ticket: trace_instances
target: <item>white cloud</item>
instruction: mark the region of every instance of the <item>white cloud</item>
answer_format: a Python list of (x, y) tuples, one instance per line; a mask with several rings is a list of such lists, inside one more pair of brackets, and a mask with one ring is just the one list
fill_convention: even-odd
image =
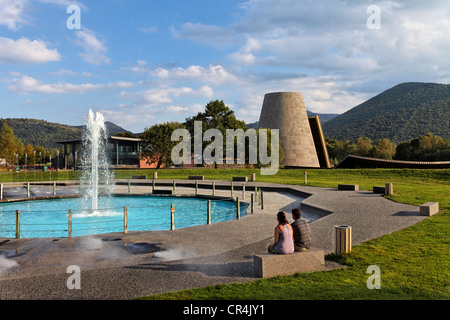
[(209, 86), (204, 86), (196, 90), (189, 87), (181, 87), (157, 88), (153, 88), (146, 90), (138, 92), (128, 92), (124, 91), (117, 97), (124, 99), (132, 99), (136, 102), (132, 105), (135, 107), (144, 108), (151, 108), (155, 107), (169, 104), (173, 104), (177, 98), (183, 97), (187, 97), (192, 98), (192, 97), (211, 98), (213, 94), (213, 90)]
[(64, 69), (60, 69), (59, 71), (51, 72), (48, 74), (55, 76), (75, 76), (73, 77), (79, 76), (86, 77), (90, 77), (94, 76), (94, 74), (87, 72), (80, 72)]
[(27, 18), (24, 13), (24, 8), (27, 0), (0, 0), (0, 25), (5, 25), (9, 29), (15, 31), (19, 29), (19, 24), (27, 24)]
[(0, 37), (0, 62), (16, 64), (44, 63), (52, 61), (59, 61), (61, 57), (59, 53), (56, 49), (48, 49), (46, 44), (44, 42), (37, 40), (30, 40), (26, 38), (23, 38), (16, 40)]
[(130, 112), (118, 110), (103, 109), (99, 111), (104, 115), (104, 116), (107, 121), (110, 121), (120, 126), (125, 127), (132, 125), (136, 123), (140, 123), (149, 121), (154, 120), (155, 116), (147, 113), (143, 114), (130, 113)]
[(109, 64), (110, 60), (106, 55), (107, 49), (103, 41), (99, 40), (95, 32), (86, 28), (82, 28), (84, 29), (76, 31), (76, 38), (77, 36), (76, 44), (80, 46), (84, 49), (84, 52), (79, 54), (82, 59), (87, 62), (94, 65)]
[(7, 88), (11, 91), (23, 94), (31, 93), (52, 94), (81, 94), (104, 89), (127, 88), (134, 86), (134, 83), (119, 81), (114, 83), (102, 84), (94, 84), (90, 83), (78, 84), (73, 84), (65, 82), (55, 83), (51, 84), (45, 83), (29, 76), (23, 75), (22, 77), (13, 79), (10, 86)]
[(204, 67), (196, 65), (192, 65), (184, 69), (180, 67), (170, 69), (158, 68), (149, 72), (154, 76), (161, 79), (166, 80), (184, 80), (195, 81), (209, 84), (220, 85), (233, 83), (234, 85), (238, 79), (233, 73), (227, 70), (221, 65), (209, 65), (208, 67)]

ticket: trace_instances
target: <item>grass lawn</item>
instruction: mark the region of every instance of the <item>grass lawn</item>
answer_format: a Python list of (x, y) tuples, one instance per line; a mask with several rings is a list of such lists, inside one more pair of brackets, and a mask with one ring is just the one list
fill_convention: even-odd
[[(235, 300), (284, 300), (307, 299), (317, 300), (354, 299), (424, 299), (429, 300), (450, 299), (450, 170), (308, 170), (308, 185), (327, 187), (336, 187), (340, 183), (359, 184), (361, 189), (371, 190), (374, 185), (383, 185), (388, 182), (393, 182), (395, 194), (389, 198), (395, 201), (419, 205), (429, 201), (438, 201), (443, 212), (406, 229), (375, 239), (354, 247), (350, 254), (339, 257), (328, 257), (349, 266), (342, 269), (257, 280), (249, 283), (212, 286), (208, 287), (146, 297), (143, 299), (206, 300), (228, 299)], [(276, 176), (257, 176), (257, 181), (285, 183), (304, 185), (304, 170), (280, 170)], [(252, 174), (251, 170), (206, 170), (201, 173), (208, 179), (229, 179), (233, 176)], [(369, 276), (366, 269), (373, 264), (380, 268), (381, 290), (368, 290), (367, 283)], [(168, 172), (159, 171), (157, 177), (171, 179), (181, 178)]]
[[(394, 201), (418, 205), (431, 201), (437, 201), (443, 211), (439, 214), (403, 230), (355, 246), (350, 254), (339, 257), (328, 256), (327, 259), (335, 259), (349, 267), (342, 269), (257, 280), (249, 283), (212, 286), (208, 287), (146, 297), (144, 299), (160, 300), (203, 299), (209, 300), (224, 299), (244, 300), (309, 299), (317, 300), (354, 299), (434, 299), (450, 299), (450, 170), (380, 169), (341, 170), (333, 169), (327, 170), (314, 169), (307, 170), (308, 185), (312, 186), (336, 188), (339, 183), (359, 184), (361, 190), (372, 190), (373, 186), (393, 183), (395, 194), (388, 197)], [(280, 170), (275, 176), (261, 176), (256, 169), (231, 170), (227, 169), (159, 169), (158, 179), (186, 179), (190, 175), (204, 175), (205, 179), (230, 180), (234, 176), (250, 176), (252, 172), (257, 174), (257, 181), (300, 185), (304, 185), (304, 170)], [(371, 264), (380, 267), (381, 290), (369, 290), (366, 283), (370, 275), (366, 270)], [(8, 182), (32, 180), (33, 174), (2, 172), (0, 176), (0, 182)], [(119, 170), (114, 173), (116, 178), (129, 178), (133, 175), (146, 175), (152, 178), (154, 170)], [(77, 179), (77, 173), (69, 172), (58, 174), (60, 180)], [(49, 180), (48, 176), (37, 173), (36, 180)], [(52, 181), (57, 176), (53, 173)]]

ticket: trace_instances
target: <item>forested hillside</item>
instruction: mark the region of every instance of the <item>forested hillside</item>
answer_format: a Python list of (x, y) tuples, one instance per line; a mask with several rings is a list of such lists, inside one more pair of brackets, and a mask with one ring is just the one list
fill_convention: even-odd
[[(16, 118), (12, 119), (0, 119), (0, 129), (5, 121), (13, 130), (16, 137), (20, 139), (24, 145), (30, 144), (34, 146), (39, 145), (47, 149), (56, 148), (60, 147), (62, 145), (55, 143), (59, 141), (76, 139), (80, 139), (82, 136), (84, 126), (73, 126), (33, 119), (21, 119)], [(126, 130), (108, 121), (106, 125), (109, 134), (115, 134), (119, 132), (127, 132)]]
[(355, 141), (360, 137), (367, 137), (375, 141), (386, 138), (397, 144), (430, 133), (450, 140), (450, 85), (429, 83), (403, 83), (385, 91), (339, 116), (323, 124), (324, 136), (334, 139)]

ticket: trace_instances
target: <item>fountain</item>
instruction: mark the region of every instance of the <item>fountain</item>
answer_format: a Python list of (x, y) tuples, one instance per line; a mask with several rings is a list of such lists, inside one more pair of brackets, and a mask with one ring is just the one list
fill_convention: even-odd
[[(103, 115), (98, 112), (94, 113), (90, 108), (83, 137), (83, 152), (82, 163), (83, 171), (81, 179), (81, 191), (85, 200), (91, 200), (92, 205), (90, 209), (94, 211), (98, 209), (98, 200), (99, 196), (109, 196), (111, 191), (113, 175), (109, 168), (109, 163), (107, 153), (108, 138)], [(102, 189), (99, 188), (103, 185)]]

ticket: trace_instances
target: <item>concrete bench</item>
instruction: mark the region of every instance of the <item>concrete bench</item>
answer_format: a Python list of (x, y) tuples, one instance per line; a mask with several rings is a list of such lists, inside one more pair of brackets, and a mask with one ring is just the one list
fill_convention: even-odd
[(385, 194), (385, 187), (381, 186), (373, 186), (373, 193), (380, 194)]
[(359, 189), (359, 185), (347, 184), (339, 184), (338, 186), (338, 190), (345, 190), (358, 191)]
[(248, 178), (246, 177), (234, 177), (233, 176), (232, 181), (240, 181), (247, 182), (248, 180)]
[(303, 273), (307, 272), (320, 271), (324, 270), (325, 263), (324, 258), (324, 250), (313, 249), (303, 252), (295, 252), (292, 254), (285, 254), (287, 255), (266, 253), (264, 254), (254, 255), (254, 273), (255, 277), (264, 278), (272, 277), (280, 275), (289, 275), (297, 273)]
[(373, 186), (373, 192), (378, 194), (391, 195), (393, 194), (393, 185), (392, 183), (388, 183), (384, 185), (386, 186)]
[(429, 202), (420, 206), (420, 215), (423, 216), (431, 216), (439, 212), (439, 203), (437, 202)]
[(132, 176), (132, 179), (147, 179), (147, 176), (145, 175), (135, 175), (137, 176)]
[(188, 180), (204, 180), (204, 176), (190, 176), (189, 175)]

